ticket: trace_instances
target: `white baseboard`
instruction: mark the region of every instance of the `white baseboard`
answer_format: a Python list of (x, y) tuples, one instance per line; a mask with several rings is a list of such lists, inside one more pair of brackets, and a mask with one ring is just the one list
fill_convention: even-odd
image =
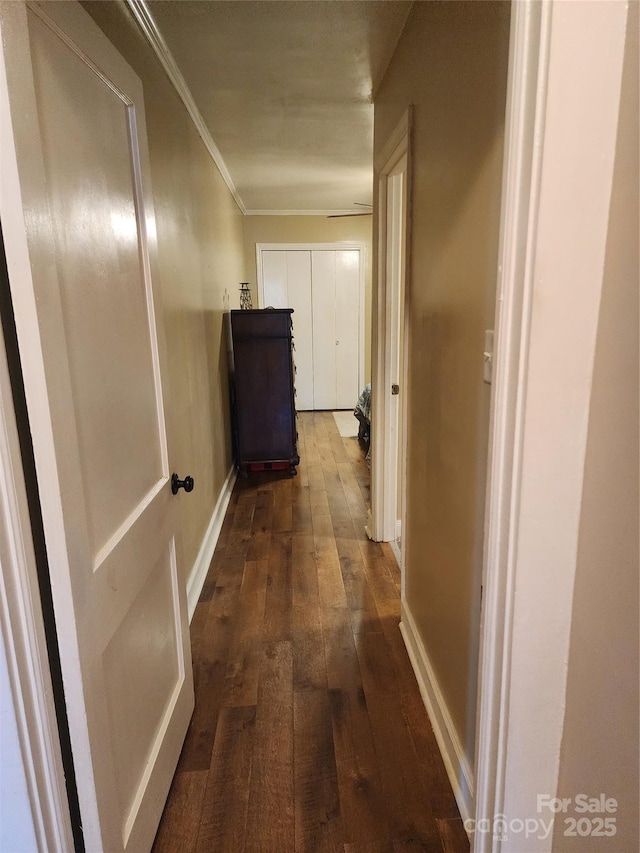
[(402, 604), (400, 628), (434, 732), (463, 821), (474, 817), (475, 808), (474, 799), (475, 780), (471, 765), (466, 755), (455, 727), (425, 648), (407, 604), (403, 600)]
[(187, 585), (187, 598), (189, 622), (191, 622), (201, 592), (204, 584), (219, 536), (236, 479), (236, 470), (234, 464), (229, 471), (219, 496), (207, 529), (204, 536), (197, 556), (190, 573)]
[(401, 549), (397, 539), (389, 542), (390, 547), (398, 565), (398, 568), (402, 569), (402, 560)]
[(367, 517), (365, 525), (365, 532), (368, 538), (373, 541), (377, 541), (373, 534), (373, 527), (374, 529), (372, 513), (370, 507), (367, 511)]

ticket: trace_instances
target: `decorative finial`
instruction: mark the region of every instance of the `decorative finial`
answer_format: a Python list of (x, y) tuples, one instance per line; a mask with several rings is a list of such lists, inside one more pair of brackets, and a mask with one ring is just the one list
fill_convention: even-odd
[(252, 297), (249, 282), (240, 282), (240, 308), (243, 310), (252, 310)]

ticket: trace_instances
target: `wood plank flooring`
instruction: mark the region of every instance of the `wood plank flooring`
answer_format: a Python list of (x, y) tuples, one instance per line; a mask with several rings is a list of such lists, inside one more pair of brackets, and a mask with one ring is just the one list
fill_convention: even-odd
[(212, 563), (191, 625), (196, 706), (155, 843), (154, 853), (333, 851), (360, 853), (426, 851), (460, 853), (470, 848), (398, 627), (400, 575), (389, 547), (368, 541), (364, 529), (369, 492), (369, 473), (356, 438), (341, 439), (331, 413), (301, 413), (298, 418), (300, 465), (297, 478), (276, 474), (254, 475), (236, 485)]

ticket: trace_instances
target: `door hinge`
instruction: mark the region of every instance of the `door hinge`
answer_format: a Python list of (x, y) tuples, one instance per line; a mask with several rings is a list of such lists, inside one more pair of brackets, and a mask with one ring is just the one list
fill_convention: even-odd
[(483, 381), (488, 384), (492, 384), (493, 364), (494, 340), (494, 330), (485, 330), (485, 347), (483, 355)]
[(399, 384), (398, 384), (393, 383), (391, 387), (391, 391), (392, 395), (399, 395), (400, 389), (400, 388)]

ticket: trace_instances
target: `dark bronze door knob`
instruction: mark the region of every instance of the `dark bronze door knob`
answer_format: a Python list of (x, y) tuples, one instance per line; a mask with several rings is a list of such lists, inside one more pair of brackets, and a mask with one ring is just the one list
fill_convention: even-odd
[(180, 480), (177, 474), (173, 472), (171, 479), (171, 488), (172, 494), (176, 495), (180, 488), (184, 488), (185, 492), (189, 493), (194, 489), (194, 479), (189, 475), (186, 476), (184, 480)]

